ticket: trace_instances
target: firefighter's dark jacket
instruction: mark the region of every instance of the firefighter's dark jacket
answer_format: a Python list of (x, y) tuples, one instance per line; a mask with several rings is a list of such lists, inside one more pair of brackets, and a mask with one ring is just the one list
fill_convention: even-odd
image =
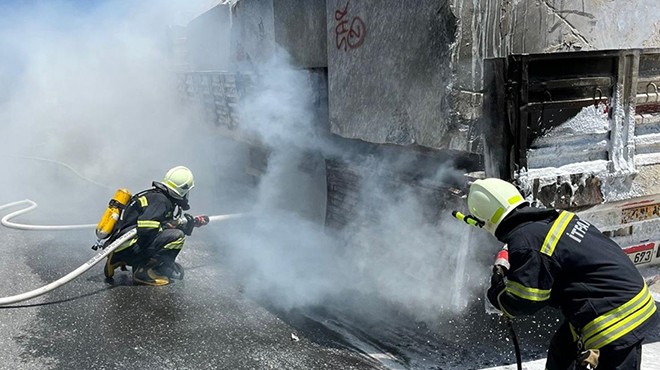
[(511, 268), (506, 274), (506, 283), (493, 284), (489, 290), (489, 297), (493, 304), (506, 314), (513, 316), (531, 314), (548, 305), (559, 308), (570, 324), (575, 340), (580, 339), (586, 348), (597, 349), (610, 344), (615, 347), (630, 345), (639, 341), (657, 321), (656, 305), (641, 275), (629, 258), (616, 243), (602, 233), (597, 228), (570, 212), (535, 208), (524, 206), (515, 210), (504, 219), (496, 231), (496, 237), (508, 245)]
[[(122, 214), (120, 235), (132, 228), (137, 227), (137, 249), (145, 248), (150, 245), (166, 223), (171, 221), (176, 217), (175, 213), (177, 205), (181, 206), (180, 202), (167, 195), (167, 192), (157, 186), (153, 187), (155, 188), (144, 191), (133, 196)], [(193, 227), (193, 222), (188, 222), (183, 230), (186, 235), (190, 235)]]

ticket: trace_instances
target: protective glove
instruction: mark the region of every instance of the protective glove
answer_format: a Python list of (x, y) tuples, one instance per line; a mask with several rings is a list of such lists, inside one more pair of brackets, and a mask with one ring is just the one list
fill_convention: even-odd
[(210, 220), (208, 216), (206, 215), (198, 215), (193, 218), (194, 226), (196, 227), (200, 227), (208, 224)]
[(195, 221), (193, 216), (189, 214), (185, 213), (183, 215), (185, 219), (185, 221), (180, 228), (184, 233), (186, 235), (191, 235), (193, 230), (195, 226)]
[(496, 308), (501, 311), (501, 308), (497, 298), (500, 294), (506, 287), (506, 285), (504, 277), (504, 273), (498, 268), (496, 272), (494, 267), (494, 270), (491, 276), (491, 283), (490, 287), (487, 292), (487, 297), (490, 303)]
[(177, 228), (181, 225), (180, 224), (178, 220), (169, 220), (162, 223), (161, 226), (164, 229), (172, 229)]

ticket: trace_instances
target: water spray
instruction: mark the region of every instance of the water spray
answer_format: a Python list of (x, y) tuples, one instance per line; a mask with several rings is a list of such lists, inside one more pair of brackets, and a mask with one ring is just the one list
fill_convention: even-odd
[[(522, 359), (518, 339), (514, 329), (511, 317), (503, 314), (503, 320), (509, 330), (509, 334), (513, 343), (516, 358), (517, 368), (518, 370), (522, 370)], [(505, 271), (509, 269), (510, 265), (508, 259), (508, 249), (506, 244), (497, 255), (493, 268), (493, 273), (501, 274), (501, 276), (505, 276)], [(452, 216), (459, 220), (464, 222), (469, 225), (481, 228), (486, 224), (471, 215), (466, 215), (458, 211), (452, 211)], [(488, 305), (488, 300), (485, 301)]]

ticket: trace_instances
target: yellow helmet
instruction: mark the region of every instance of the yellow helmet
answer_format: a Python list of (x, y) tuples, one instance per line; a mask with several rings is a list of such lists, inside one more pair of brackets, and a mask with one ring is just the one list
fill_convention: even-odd
[(194, 186), (194, 181), (192, 172), (187, 167), (181, 166), (177, 166), (168, 171), (163, 179), (162, 184), (166, 186), (169, 190), (170, 195), (178, 199), (182, 199), (186, 197), (188, 193)]
[(512, 211), (520, 205), (526, 202), (516, 187), (509, 183), (500, 179), (494, 178), (487, 178), (489, 179), (477, 180), (470, 186), (467, 202), (470, 213), (476, 218), (484, 223), (484, 228), (494, 235), (501, 221)]

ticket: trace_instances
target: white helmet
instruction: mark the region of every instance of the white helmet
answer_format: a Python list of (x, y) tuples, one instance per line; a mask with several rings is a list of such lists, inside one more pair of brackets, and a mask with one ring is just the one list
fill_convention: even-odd
[(186, 167), (180, 165), (169, 170), (164, 177), (162, 182), (169, 190), (170, 195), (178, 199), (182, 199), (186, 197), (188, 193), (194, 186), (194, 181), (192, 172)]
[(479, 220), (484, 222), (484, 228), (494, 235), (501, 221), (512, 211), (520, 205), (526, 202), (516, 187), (509, 183), (500, 179), (494, 178), (487, 178), (489, 179), (477, 180), (471, 185), (467, 201), (469, 210), (472, 215)]

